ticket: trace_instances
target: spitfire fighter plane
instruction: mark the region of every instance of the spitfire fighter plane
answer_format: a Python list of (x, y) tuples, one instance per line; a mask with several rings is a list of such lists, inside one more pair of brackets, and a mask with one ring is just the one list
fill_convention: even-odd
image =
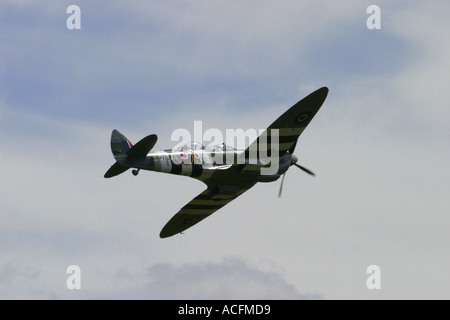
[[(293, 154), (299, 137), (323, 104), (328, 94), (328, 88), (322, 87), (309, 95), (290, 108), (274, 122), (243, 152), (223, 144), (209, 149), (198, 143), (192, 143), (176, 149), (161, 151), (151, 151), (156, 143), (158, 137), (153, 134), (142, 139), (134, 145), (123, 135), (118, 130), (113, 130), (111, 137), (111, 147), (113, 155), (116, 161), (106, 173), (104, 178), (110, 178), (120, 174), (133, 167), (132, 174), (137, 175), (140, 169), (188, 176), (199, 180), (207, 184), (207, 189), (193, 199), (171, 218), (161, 231), (160, 237), (165, 238), (180, 233), (196, 224), (241, 195), (252, 187), (258, 182), (269, 182), (276, 181), (282, 176), (279, 197), (281, 194), (285, 172), (293, 165), (312, 175), (311, 171), (297, 164), (298, 157)], [(260, 158), (262, 149), (274, 159), (277, 164), (276, 170), (270, 174), (263, 174), (262, 168), (266, 168), (271, 165)]]

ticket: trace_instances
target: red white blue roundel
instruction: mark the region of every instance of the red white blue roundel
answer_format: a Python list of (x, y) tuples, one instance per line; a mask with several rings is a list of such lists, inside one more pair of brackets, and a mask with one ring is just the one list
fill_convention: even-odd
[(177, 152), (177, 150), (174, 150), (174, 154), (172, 155), (172, 159), (175, 164), (180, 164), (189, 165), (193, 162), (193, 158), (191, 154), (181, 149), (180, 152)]
[(192, 157), (190, 153), (183, 152), (182, 151), (179, 155), (182, 163), (186, 165), (187, 165), (191, 164), (192, 160)]
[(308, 114), (306, 113), (305, 113), (298, 115), (298, 117), (296, 118), (296, 122), (299, 123), (303, 122), (308, 119)]
[(188, 159), (188, 155), (185, 153), (181, 153), (179, 154), (181, 159), (183, 160), (187, 160)]

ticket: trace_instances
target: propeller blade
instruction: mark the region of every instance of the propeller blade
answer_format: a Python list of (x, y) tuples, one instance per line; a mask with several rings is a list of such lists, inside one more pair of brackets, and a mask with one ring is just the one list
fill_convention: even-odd
[(286, 173), (284, 173), (282, 179), (279, 191), (278, 197), (281, 198), (282, 189), (284, 181), (284, 180)]
[(294, 165), (304, 171), (313, 176), (315, 176), (315, 174), (311, 171), (308, 169), (304, 167), (294, 163)]

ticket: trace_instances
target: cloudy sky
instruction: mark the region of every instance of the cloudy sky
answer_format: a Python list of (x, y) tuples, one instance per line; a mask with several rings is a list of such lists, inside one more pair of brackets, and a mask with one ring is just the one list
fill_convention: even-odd
[[(348, 1), (339, 4), (335, 1), (72, 1), (0, 0), (0, 164), (0, 298), (51, 299), (143, 298), (165, 299), (450, 299), (450, 234), (450, 128), (450, 26), (448, 1)], [(145, 171), (135, 178), (128, 172), (112, 179), (103, 179), (104, 172), (114, 163), (109, 144), (111, 129), (118, 129), (134, 142), (151, 133), (158, 134), (158, 149), (172, 147), (171, 132), (178, 128), (193, 129), (194, 120), (203, 120), (203, 128), (265, 128), (297, 101), (323, 85), (331, 89), (325, 104), (300, 139), (296, 149), (300, 163), (317, 173), (314, 179), (294, 167), (287, 173), (281, 200), (277, 197), (279, 182), (258, 185), (182, 235), (160, 240), (159, 230), (183, 206), (206, 187), (201, 182), (183, 177)], [(81, 9), (81, 30), (68, 30), (66, 7), (76, 3)], [(373, 3), (381, 8), (381, 30), (368, 30), (366, 8)], [(68, 290), (66, 268), (77, 264), (81, 270), (81, 290)], [(366, 285), (369, 265), (379, 265), (381, 272), (381, 290), (369, 290)]]

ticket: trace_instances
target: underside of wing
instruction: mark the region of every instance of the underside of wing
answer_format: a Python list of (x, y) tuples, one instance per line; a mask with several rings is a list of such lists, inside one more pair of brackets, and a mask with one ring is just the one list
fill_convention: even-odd
[(320, 108), (327, 97), (328, 92), (328, 88), (322, 87), (301, 100), (289, 109), (274, 122), (249, 146), (245, 152), (246, 159), (255, 159), (263, 154), (269, 156), (277, 152), (280, 158), (290, 149), (291, 154), (298, 138), (303, 131), (308, 125)]
[(176, 214), (172, 218), (164, 227), (160, 233), (160, 237), (163, 238), (169, 237), (182, 232), (187, 229), (198, 223), (242, 194), (257, 182), (250, 185), (242, 186), (219, 186), (209, 187), (186, 205)]

